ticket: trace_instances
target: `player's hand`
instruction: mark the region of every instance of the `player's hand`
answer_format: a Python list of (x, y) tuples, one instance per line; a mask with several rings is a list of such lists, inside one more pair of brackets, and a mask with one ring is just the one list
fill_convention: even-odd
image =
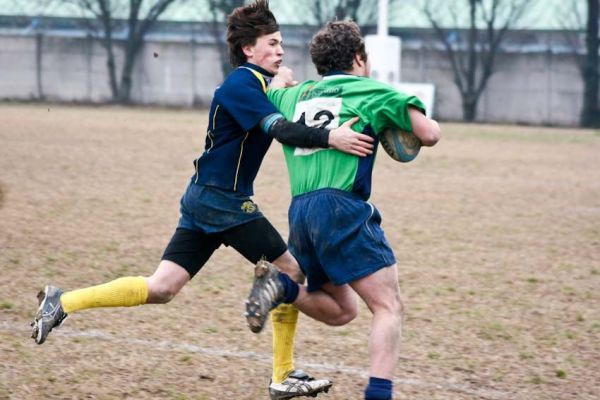
[(293, 73), (292, 69), (284, 66), (280, 66), (278, 72), (270, 82), (269, 87), (274, 89), (283, 88), (294, 86), (298, 84), (298, 81), (293, 79)]
[(338, 150), (350, 154), (362, 157), (372, 154), (374, 145), (373, 146), (374, 139), (367, 135), (361, 134), (351, 129), (351, 126), (359, 120), (359, 117), (354, 117), (343, 124), (339, 127), (330, 131), (329, 138), (329, 146)]

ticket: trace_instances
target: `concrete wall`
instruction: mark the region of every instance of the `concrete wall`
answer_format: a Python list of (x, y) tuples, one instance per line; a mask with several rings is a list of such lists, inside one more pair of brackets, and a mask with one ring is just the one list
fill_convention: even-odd
[[(583, 85), (578, 69), (571, 55), (564, 54), (546, 53), (512, 53), (499, 55), (494, 73), (488, 83), (487, 88), (483, 93), (478, 106), (477, 120), (483, 122), (508, 123), (522, 123), (540, 125), (553, 125), (574, 126), (578, 125), (582, 104)], [(451, 66), (444, 53), (425, 49), (412, 50), (404, 48), (402, 56), (402, 81), (433, 82), (436, 87), (435, 111), (437, 118), (445, 120), (462, 120), (461, 96), (454, 80)]]
[[(93, 39), (49, 36), (40, 37), (3, 34), (0, 38), (0, 99), (39, 99), (66, 101), (99, 102), (109, 101), (111, 96), (109, 88), (105, 50)], [(550, 53), (512, 53), (499, 55), (496, 70), (479, 103), (478, 120), (483, 122), (539, 124), (573, 126), (578, 125), (583, 87), (576, 65), (570, 56)], [(217, 49), (213, 44), (184, 41), (147, 41), (135, 68), (132, 98), (136, 103), (187, 106), (210, 103), (214, 89), (222, 80)], [(436, 85), (435, 116), (442, 120), (462, 120), (461, 96), (454, 83), (450, 64), (441, 51), (423, 48), (413, 49), (404, 47), (402, 57), (402, 81), (431, 82)], [(306, 45), (299, 42), (286, 44), (285, 64), (293, 68), (298, 79), (317, 78), (316, 72), (309, 59)], [(121, 64), (122, 54), (117, 50), (117, 62)]]
[(34, 98), (38, 95), (36, 83), (36, 43), (35, 38), (29, 37), (0, 37), (0, 98)]

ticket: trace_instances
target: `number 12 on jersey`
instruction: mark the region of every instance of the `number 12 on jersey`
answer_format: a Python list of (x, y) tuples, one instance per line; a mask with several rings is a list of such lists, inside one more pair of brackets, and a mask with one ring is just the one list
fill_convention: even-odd
[[(296, 122), (302, 123), (310, 127), (327, 129), (330, 130), (339, 127), (339, 115), (342, 105), (342, 98), (327, 98), (319, 97), (297, 103), (293, 119)], [(296, 148), (294, 154), (298, 156), (313, 154), (314, 152), (325, 149), (309, 148)]]

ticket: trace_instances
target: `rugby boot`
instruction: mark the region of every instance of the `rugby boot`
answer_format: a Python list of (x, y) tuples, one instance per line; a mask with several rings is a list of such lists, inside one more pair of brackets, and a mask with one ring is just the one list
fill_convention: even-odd
[(285, 289), (279, 278), (280, 273), (273, 265), (264, 260), (260, 260), (255, 266), (253, 286), (246, 302), (246, 312), (245, 314), (250, 330), (255, 333), (259, 333), (263, 328), (271, 310), (280, 304), (284, 297), (285, 293)]
[(271, 382), (269, 386), (269, 394), (271, 400), (280, 400), (289, 399), (297, 397), (316, 397), (320, 393), (327, 393), (333, 384), (329, 379), (315, 379), (303, 371), (299, 370), (292, 370), (283, 382), (276, 384)]
[(62, 307), (60, 300), (62, 294), (62, 290), (53, 286), (46, 286), (44, 290), (39, 292), (37, 296), (39, 303), (39, 307), (35, 319), (31, 324), (32, 328), (32, 332), (31, 337), (35, 340), (37, 344), (41, 344), (45, 342), (46, 338), (53, 328), (57, 328), (61, 326), (67, 316)]

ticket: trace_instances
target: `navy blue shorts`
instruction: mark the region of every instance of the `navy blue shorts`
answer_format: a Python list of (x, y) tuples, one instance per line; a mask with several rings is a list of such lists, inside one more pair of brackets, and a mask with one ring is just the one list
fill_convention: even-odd
[(384, 267), (393, 265), (396, 261), (391, 248), (380, 225), (381, 217), (376, 208), (355, 194), (335, 189), (323, 189), (294, 197), (290, 206), (289, 215), (290, 234), (288, 244), (289, 249), (298, 261), (307, 278), (308, 291), (318, 290), (322, 285), (330, 281), (335, 285), (346, 284), (371, 274)]
[(253, 264), (263, 258), (270, 262), (281, 256), (287, 249), (285, 242), (276, 230), (263, 215), (249, 197), (216, 188), (190, 183), (181, 200), (181, 215), (178, 226), (163, 254), (162, 259), (172, 261), (184, 268), (193, 277), (198, 273), (212, 255), (216, 249), (222, 245), (231, 246)]
[(218, 233), (260, 218), (264, 218), (258, 207), (248, 196), (234, 192), (224, 190), (214, 187), (195, 184), (191, 182), (188, 186), (180, 202), (180, 208), (181, 216), (177, 227), (195, 231), (201, 231), (207, 234)]

